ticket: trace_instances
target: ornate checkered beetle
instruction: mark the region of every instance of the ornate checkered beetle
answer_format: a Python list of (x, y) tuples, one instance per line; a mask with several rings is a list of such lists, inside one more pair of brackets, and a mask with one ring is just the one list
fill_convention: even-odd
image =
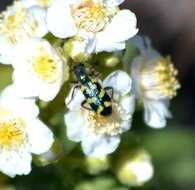
[[(103, 116), (109, 116), (112, 112), (112, 103), (113, 89), (112, 87), (108, 87), (102, 88), (102, 87), (99, 82), (95, 79), (91, 79), (88, 75), (85, 68), (84, 64), (80, 63), (75, 64), (75, 65), (73, 69), (75, 74), (78, 81), (77, 85), (74, 87), (70, 102), (74, 97), (75, 89), (80, 88), (86, 99), (82, 102), (81, 106), (86, 109), (91, 110)], [(111, 92), (111, 96), (109, 96), (107, 92), (109, 89)]]

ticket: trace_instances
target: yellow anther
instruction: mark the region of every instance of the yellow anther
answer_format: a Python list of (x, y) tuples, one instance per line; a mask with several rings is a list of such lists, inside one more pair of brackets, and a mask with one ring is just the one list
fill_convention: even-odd
[(105, 27), (109, 21), (109, 19), (106, 13), (106, 10), (104, 6), (100, 3), (96, 3), (96, 4), (90, 1), (89, 1), (79, 5), (76, 9), (73, 10), (73, 17), (76, 24), (78, 28), (83, 29), (88, 32), (91, 32), (96, 33), (102, 31)]
[(123, 119), (121, 118), (125, 118), (125, 120), (130, 121), (131, 118), (122, 108), (119, 112), (118, 109), (119, 105), (115, 103), (113, 103), (112, 106), (113, 109), (112, 114), (106, 117), (94, 112), (95, 111), (90, 111), (83, 109), (82, 108), (82, 113), (85, 114), (88, 121), (88, 126), (91, 131), (96, 134), (103, 135), (107, 135), (114, 136), (123, 132), (122, 125)]
[(39, 55), (37, 56), (32, 57), (32, 62), (33, 70), (38, 74), (39, 78), (45, 82), (49, 83), (53, 83), (57, 81), (60, 77), (59, 62), (59, 60), (56, 60), (52, 58), (50, 54), (49, 55), (45, 49), (46, 48), (40, 47), (39, 50)]
[(28, 39), (34, 36), (36, 32), (37, 26), (38, 28), (37, 23), (32, 16), (28, 15), (27, 12), (27, 11), (20, 3), (16, 2), (14, 5), (16, 8), (15, 14), (7, 16), (6, 15), (7, 11), (11, 11), (9, 9), (2, 14), (2, 18), (0, 18), (0, 33), (4, 34), (6, 38), (10, 43), (14, 45), (21, 41), (25, 39)]
[(18, 147), (22, 145), (26, 140), (25, 125), (24, 121), (20, 118), (13, 115), (5, 110), (1, 108), (0, 109), (0, 113), (2, 114), (0, 117), (0, 147), (2, 148), (9, 149), (13, 149)]
[[(144, 65), (141, 72), (141, 80), (142, 78), (141, 84), (143, 89), (145, 90), (152, 91), (160, 94), (164, 96), (165, 97), (172, 98), (177, 95), (176, 91), (180, 88), (180, 85), (176, 77), (178, 73), (178, 72), (174, 66), (173, 65), (169, 57), (165, 58), (166, 57), (162, 57), (156, 61), (151, 67), (151, 65), (149, 66)], [(145, 81), (150, 81), (148, 82)]]

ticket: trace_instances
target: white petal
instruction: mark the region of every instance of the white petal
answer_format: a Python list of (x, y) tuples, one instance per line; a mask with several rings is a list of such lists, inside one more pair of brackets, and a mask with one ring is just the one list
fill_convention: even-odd
[(70, 7), (67, 1), (59, 0), (55, 0), (53, 4), (49, 7), (46, 18), (48, 28), (51, 33), (56, 36), (60, 38), (65, 38), (73, 36), (77, 33), (77, 29), (74, 23), (71, 13)]
[(99, 35), (96, 41), (97, 43), (96, 42), (95, 52), (98, 53), (104, 51), (108, 52), (119, 51), (125, 49), (125, 42), (111, 42), (107, 41), (107, 39), (101, 36), (99, 38)]
[(132, 83), (131, 79), (127, 73), (123, 71), (117, 70), (119, 71), (116, 71), (110, 74), (103, 82), (103, 86), (106, 87), (113, 87), (114, 91), (115, 92), (122, 96), (122, 95), (126, 94), (130, 92)]
[(79, 35), (82, 39), (83, 37), (83, 42), (79, 42), (82, 43), (84, 43), (83, 47), (84, 45), (85, 47), (85, 53), (89, 54), (93, 52), (94, 52), (96, 43), (96, 39), (94, 34), (93, 33), (89, 33), (83, 30), (80, 30), (78, 33), (78, 37)]
[(46, 23), (46, 10), (37, 6), (34, 6), (30, 8), (29, 7), (28, 12), (29, 14), (33, 15), (34, 19), (38, 22), (38, 26), (35, 36), (38, 37), (42, 37), (47, 34), (48, 31)]
[(21, 0), (23, 5), (27, 8), (37, 5), (38, 5), (38, 1), (36, 0)]
[[(137, 20), (135, 14), (129, 10), (122, 10), (118, 12), (116, 16), (112, 19), (111, 23), (107, 26), (104, 32), (107, 33), (108, 37), (108, 40), (114, 42), (121, 42), (126, 40), (130, 38), (135, 35), (138, 31), (137, 27), (136, 29)], [(113, 35), (110, 35), (111, 34)]]
[(91, 133), (83, 139), (82, 143), (82, 147), (85, 154), (89, 156), (99, 157), (100, 156), (104, 156), (111, 153), (115, 151), (118, 146), (120, 142), (120, 137), (118, 136), (112, 136), (114, 137), (106, 136), (97, 136), (94, 134)]
[(152, 48), (150, 39), (147, 37), (143, 37), (139, 35), (137, 35), (135, 36), (128, 41), (133, 44), (133, 45), (139, 49), (142, 54), (143, 55), (147, 57), (148, 57), (148, 59), (160, 58), (159, 57), (161, 56), (159, 52), (158, 52), (154, 49)]
[(75, 111), (75, 112), (72, 111), (65, 114), (64, 120), (65, 118), (65, 122), (67, 129), (67, 135), (69, 139), (76, 142), (80, 142), (85, 136), (86, 133), (88, 129), (85, 126), (84, 119), (80, 113), (79, 111)]
[(106, 6), (111, 7), (117, 6), (123, 3), (125, 0), (104, 0), (104, 4), (105, 2)]
[(0, 34), (0, 63), (6, 64), (10, 64), (11, 63), (12, 49), (13, 48), (4, 37), (5, 36), (1, 36)]
[[(63, 72), (63, 62), (59, 62), (59, 58), (53, 48), (46, 40), (42, 40), (37, 38), (33, 38), (33, 39), (25, 41), (17, 45), (14, 51), (14, 53), (12, 59), (12, 63), (15, 69), (14, 72), (13, 78), (15, 85), (20, 93), (20, 96), (25, 97), (38, 97), (43, 100), (46, 101), (50, 101), (56, 96), (60, 89), (64, 79)], [(32, 60), (33, 55), (34, 56), (38, 56), (36, 55), (39, 54), (39, 47), (43, 47), (46, 51), (54, 60), (58, 61), (58, 67), (59, 75), (56, 81), (50, 84), (50, 83), (45, 82), (39, 78), (37, 74), (34, 71), (32, 67), (32, 63), (28, 60)], [(24, 50), (25, 51), (25, 55), (23, 55)]]
[(76, 111), (80, 110), (82, 102), (86, 99), (85, 98), (83, 94), (80, 90), (81, 89), (75, 89), (77, 88), (73, 87), (70, 92), (68, 96), (65, 101), (66, 105), (68, 108), (68, 109)]
[(59, 82), (49, 85), (47, 85), (43, 84), (40, 90), (39, 98), (44, 101), (49, 101), (55, 98), (59, 91), (60, 91), (62, 84), (62, 83), (60, 80)]
[(126, 40), (127, 40), (133, 36), (138, 32), (138, 29), (136, 27), (136, 18), (134, 14), (129, 10), (121, 10), (123, 11), (119, 11), (117, 15), (113, 18), (110, 24), (108, 25), (104, 31), (97, 34), (97, 47), (99, 47), (99, 48), (105, 44), (105, 39), (108, 44), (112, 43), (111, 44), (119, 42), (123, 42)]
[(15, 175), (26, 175), (30, 173), (31, 169), (31, 162), (32, 158), (30, 154), (25, 150), (20, 150), (19, 152), (11, 151), (1, 152), (0, 163), (0, 170), (7, 175), (11, 177), (15, 177)]
[(119, 104), (120, 104), (120, 105), (123, 109), (124, 110), (129, 114), (133, 115), (132, 114), (134, 113), (135, 109), (135, 96), (133, 95), (129, 95), (129, 94), (123, 97), (122, 98)]
[(49, 128), (43, 123), (39, 120), (37, 119), (33, 119), (35, 120), (29, 120), (27, 124), (27, 131), (29, 139), (30, 145), (30, 152), (34, 153), (35, 154), (41, 154), (49, 150), (52, 145), (54, 140), (53, 135), (53, 134)]
[(150, 101), (146, 100), (148, 101), (144, 101), (144, 109), (145, 107), (144, 115), (144, 119), (146, 123), (147, 124), (151, 127), (156, 128), (162, 128), (166, 126), (166, 118), (172, 117), (168, 109), (168, 101)]
[(133, 61), (131, 65), (130, 71), (130, 75), (132, 79), (132, 92), (136, 97), (137, 98), (141, 98), (142, 100), (142, 96), (143, 90), (140, 85), (140, 70), (143, 63), (144, 65), (145, 61), (145, 57), (141, 55), (137, 56), (133, 59)]
[(25, 118), (35, 118), (39, 114), (39, 110), (35, 103), (35, 100), (33, 99), (23, 99), (17, 96), (17, 93), (15, 89), (14, 85), (10, 85), (1, 93), (0, 100), (0, 104), (4, 106), (6, 108), (12, 112)]

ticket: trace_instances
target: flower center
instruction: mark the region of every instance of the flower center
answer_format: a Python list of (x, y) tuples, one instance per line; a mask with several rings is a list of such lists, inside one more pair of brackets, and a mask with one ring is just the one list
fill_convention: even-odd
[(178, 73), (178, 72), (171, 62), (170, 58), (165, 58), (163, 57), (161, 58), (155, 62), (155, 66), (149, 67), (143, 67), (142, 70), (141, 76), (142, 80), (141, 81), (142, 87), (146, 90), (154, 91), (162, 94), (162, 96), (170, 98), (172, 98), (177, 95), (177, 91), (180, 87), (180, 85), (176, 77)]
[(14, 116), (10, 113), (1, 108), (0, 109), (0, 148), (7, 149), (12, 149), (17, 148), (24, 144), (26, 141), (25, 124), (23, 120), (21, 118)]
[(51, 57), (51, 55), (46, 52), (45, 48), (41, 47), (39, 49), (39, 54), (33, 57), (32, 58), (32, 65), (33, 69), (38, 75), (40, 79), (47, 83), (53, 83), (57, 81), (60, 77), (60, 72), (58, 67), (59, 63), (59, 60), (55, 60), (55, 59)]
[(96, 113), (92, 111), (84, 110), (82, 110), (87, 112), (86, 117), (87, 117), (88, 125), (89, 129), (94, 133), (98, 135), (107, 135), (114, 136), (123, 132), (122, 125), (121, 125), (125, 117), (125, 120), (130, 120), (131, 118), (130, 114), (127, 114), (125, 110), (124, 110), (116, 103), (112, 103), (112, 106), (113, 110), (111, 115), (106, 117)]
[(97, 3), (95, 4), (92, 2), (85, 2), (87, 3), (80, 4), (73, 12), (73, 17), (76, 24), (78, 28), (83, 29), (88, 32), (96, 33), (102, 31), (109, 21), (109, 18), (106, 13), (106, 9), (101, 3)]
[[(4, 34), (6, 38), (10, 43), (14, 45), (21, 41), (25, 39), (28, 39), (34, 36), (35, 33), (37, 28), (37, 23), (31, 15), (30, 17), (27, 13), (27, 10), (21, 6), (22, 5), (18, 3), (14, 4), (14, 5), (16, 9), (15, 13), (13, 15), (5, 16), (2, 15), (2, 18), (0, 18), (0, 32)], [(9, 8), (8, 11), (10, 11)]]

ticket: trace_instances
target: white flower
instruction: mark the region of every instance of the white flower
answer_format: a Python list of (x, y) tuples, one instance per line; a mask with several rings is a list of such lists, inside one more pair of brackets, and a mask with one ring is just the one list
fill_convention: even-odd
[(119, 167), (118, 166), (117, 176), (121, 182), (122, 183), (131, 186), (140, 186), (147, 182), (148, 181), (153, 177), (154, 171), (150, 156), (146, 151), (142, 150), (135, 150), (137, 151), (133, 152), (123, 160)]
[(112, 100), (112, 111), (111, 115), (107, 116), (102, 116), (93, 111), (81, 107), (81, 104), (85, 98), (81, 91), (77, 90), (73, 98), (70, 102), (72, 91), (66, 101), (71, 103), (68, 104), (69, 112), (65, 116), (65, 121), (67, 128), (67, 134), (70, 140), (77, 142), (81, 142), (82, 148), (85, 154), (96, 157), (103, 156), (113, 152), (118, 146), (120, 142), (120, 134), (125, 131), (129, 129), (131, 125), (131, 118), (134, 111), (134, 96), (130, 96), (131, 84), (131, 80), (129, 76), (125, 72), (121, 71), (116, 71), (108, 76), (103, 82), (103, 87), (112, 87), (114, 92)]
[(38, 97), (42, 100), (47, 101), (52, 100), (56, 96), (59, 91), (64, 80), (64, 65), (62, 60), (58, 56), (54, 49), (46, 40), (40, 39), (33, 39), (22, 42), (15, 47), (12, 58), (12, 64), (14, 68), (14, 83), (17, 88), (19, 93), (24, 97)]
[(136, 95), (139, 100), (143, 103), (145, 109), (144, 118), (146, 123), (150, 126), (156, 128), (162, 128), (166, 126), (166, 117), (172, 117), (168, 109), (170, 99), (176, 95), (177, 90), (180, 86), (176, 78), (177, 74), (177, 70), (174, 67), (169, 57), (163, 57), (156, 51), (150, 47), (150, 45), (145, 46), (142, 38), (137, 37), (131, 41), (141, 50), (141, 55), (137, 56), (134, 60), (132, 64), (131, 71), (131, 75), (133, 82), (133, 91)]
[(52, 4), (54, 0), (21, 0), (22, 2), (25, 6), (25, 7), (38, 6), (42, 7), (43, 8), (47, 8)]
[(41, 37), (45, 35), (48, 31), (46, 25), (45, 19), (46, 11), (43, 9), (39, 7), (35, 6), (27, 8), (20, 2), (16, 2), (0, 15), (0, 62), (1, 62), (5, 64), (10, 64), (10, 59), (12, 52), (13, 48), (20, 42), (24, 40), (29, 39), (33, 37)]
[(78, 35), (84, 38), (88, 39), (87, 35), (92, 36), (93, 42), (90, 41), (91, 51), (94, 52), (109, 51), (120, 50), (125, 48), (125, 41), (133, 36), (137, 33), (136, 22), (136, 18), (134, 14), (129, 10), (119, 10), (118, 5), (122, 3), (125, 0), (91, 0), (87, 1), (83, 0), (55, 0), (53, 4), (49, 7), (46, 19), (47, 19), (47, 24), (49, 31), (59, 38), (66, 38)]
[(35, 100), (29, 99), (22, 99), (18, 98), (15, 94), (14, 88), (12, 86), (8, 86), (2, 93), (0, 97), (0, 171), (13, 178), (16, 175), (26, 175), (30, 173), (31, 169), (31, 162), (32, 158), (31, 153), (36, 154), (41, 154), (49, 150), (53, 142), (53, 136), (52, 132), (48, 129), (46, 125), (41, 122), (37, 117), (39, 112), (38, 108), (35, 104)]

